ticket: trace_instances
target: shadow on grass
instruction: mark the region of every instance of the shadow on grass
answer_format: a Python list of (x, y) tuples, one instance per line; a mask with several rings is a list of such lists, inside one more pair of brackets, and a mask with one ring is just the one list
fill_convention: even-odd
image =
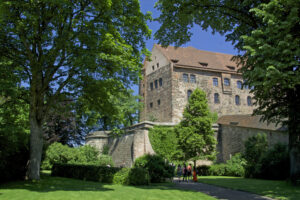
[(58, 177), (42, 176), (40, 181), (21, 181), (8, 183), (4, 185), (0, 186), (0, 189), (23, 189), (36, 192), (43, 192), (62, 191), (114, 191), (112, 190), (114, 189), (102, 187), (105, 185), (95, 182), (78, 180), (74, 179), (64, 178)]
[(265, 196), (278, 199), (295, 200), (300, 200), (300, 186), (294, 186), (287, 181), (267, 180), (255, 179), (251, 179), (231, 177), (205, 177), (205, 176), (198, 179), (199, 182), (227, 188), (254, 193)]

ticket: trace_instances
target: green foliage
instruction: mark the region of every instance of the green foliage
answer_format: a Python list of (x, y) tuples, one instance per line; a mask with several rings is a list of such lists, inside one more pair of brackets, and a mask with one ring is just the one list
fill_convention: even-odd
[(284, 180), (288, 178), (290, 173), (289, 164), (290, 166), (289, 158), (288, 149), (286, 145), (278, 144), (276, 144), (273, 148), (269, 149), (263, 156), (261, 159), (260, 176), (260, 178), (268, 179), (273, 180)]
[(113, 178), (113, 183), (116, 184), (125, 185), (129, 185), (129, 174), (131, 170), (130, 168), (123, 168), (115, 174)]
[(199, 89), (195, 89), (191, 95), (188, 103), (185, 109), (184, 108), (183, 118), (179, 125), (175, 126), (175, 131), (177, 135), (179, 147), (183, 150), (185, 160), (194, 159), (192, 160), (203, 159), (207, 159), (214, 160), (216, 153), (215, 149), (216, 147), (216, 140), (214, 136), (214, 132), (212, 129), (212, 121), (211, 114), (209, 110), (205, 93)]
[(198, 175), (207, 176), (230, 176), (243, 177), (245, 174), (245, 170), (244, 168), (246, 164), (246, 161), (243, 159), (241, 154), (239, 153), (238, 153), (231, 157), (231, 159), (226, 161), (226, 163), (216, 164), (214, 164), (210, 166), (205, 165), (197, 167)]
[(130, 185), (149, 185), (150, 183), (150, 178), (149, 171), (147, 169), (139, 167), (132, 167), (129, 173), (129, 181)]
[(87, 165), (71, 164), (67, 164), (57, 163), (53, 165), (51, 175), (53, 176), (57, 176), (85, 180), (94, 181), (98, 181), (104, 183), (112, 183), (113, 181), (114, 174), (115, 174), (121, 169), (119, 168), (102, 166), (94, 165)]
[(285, 145), (279, 144), (274, 145), (274, 147), (268, 149), (266, 137), (265, 135), (260, 135), (250, 137), (245, 143), (245, 152), (242, 154), (246, 161), (245, 172), (245, 177), (250, 177), (267, 179), (282, 180), (288, 178), (289, 174), (289, 166), (290, 168), (288, 149)]
[[(143, 54), (149, 54), (146, 48), (145, 39), (150, 37), (151, 33), (145, 22), (151, 19), (150, 13), (144, 14), (140, 11), (140, 5), (138, 0), (126, 1), (128, 0), (97, 2), (99, 1), (83, 1), (79, 0), (69, 1), (59, 1), (46, 0), (42, 1), (0, 1), (0, 11), (0, 50), (1, 54), (0, 61), (1, 67), (6, 66), (15, 76), (8, 77), (13, 83), (24, 83), (28, 95), (17, 95), (21, 98), (25, 97), (30, 106), (30, 123), (32, 124), (31, 137), (35, 142), (31, 141), (32, 149), (41, 149), (37, 152), (32, 150), (28, 170), (30, 179), (39, 179), (39, 166), (41, 159), (43, 142), (42, 138), (43, 134), (42, 127), (54, 107), (61, 102), (72, 100), (76, 102), (78, 115), (95, 119), (108, 116), (112, 118), (111, 122), (124, 117), (131, 118), (127, 106), (119, 106), (117, 99), (123, 100), (130, 96), (129, 86), (133, 83), (137, 83), (140, 72)], [(6, 86), (0, 84), (1, 90)]]
[(171, 166), (170, 166), (168, 162), (164, 160), (161, 156), (157, 155), (153, 155), (147, 154), (145, 155), (140, 157), (136, 159), (134, 163), (134, 167), (138, 168), (142, 168), (147, 170), (149, 174), (151, 183), (157, 183), (164, 182), (166, 178), (170, 178), (173, 177), (174, 173), (174, 168)]
[(98, 152), (94, 147), (87, 145), (82, 146), (77, 148), (73, 148), (66, 146), (68, 145), (63, 145), (59, 143), (54, 143), (50, 145), (46, 151), (45, 158), (42, 164), (42, 169), (51, 169), (53, 165), (53, 164), (57, 163), (70, 164), (91, 164), (95, 165), (104, 166), (108, 165), (113, 166), (113, 163), (111, 157), (107, 155), (102, 155), (100, 156)]
[(156, 154), (157, 154), (170, 161), (177, 161), (182, 159), (183, 154), (181, 150), (178, 145), (178, 139), (173, 127), (156, 126), (149, 130), (149, 137), (152, 147)]
[(12, 80), (18, 81), (17, 75), (16, 77), (10, 68), (2, 63), (1, 62), (1, 55), (0, 58), (0, 125), (0, 171), (3, 173), (0, 173), (0, 182), (16, 180), (25, 178), (26, 166), (27, 162), (29, 158), (29, 123), (28, 119), (29, 107), (24, 100), (16, 97), (22, 93), (24, 98), (28, 94), (22, 88), (18, 87), (16, 83)]
[(247, 163), (245, 167), (245, 176), (248, 177), (257, 177), (260, 171), (260, 161), (263, 155), (267, 152), (268, 148), (268, 144), (266, 136), (266, 134), (259, 134), (248, 138), (245, 142), (245, 149), (243, 154), (243, 158), (245, 159)]
[(160, 28), (154, 35), (164, 47), (175, 42), (176, 47), (190, 40), (192, 34), (189, 30), (196, 24), (204, 30), (211, 28), (213, 33), (218, 32), (225, 35), (227, 41), (231, 41), (242, 54), (233, 58), (242, 66), (241, 71), (245, 80), (245, 85), (249, 85), (252, 89), (256, 107), (254, 113), (262, 115), (264, 120), (288, 125), (289, 135), (289, 150), (291, 158), (291, 177), (293, 181), (300, 180), (300, 139), (296, 139), (300, 137), (300, 100), (299, 96), (300, 92), (300, 64), (299, 59), (300, 51), (299, 18), (300, 2), (297, 0), (270, 0), (266, 1), (246, 0), (239, 1), (229, 0), (220, 1), (208, 0), (192, 0), (188, 1), (174, 0), (159, 0), (155, 6), (162, 12), (157, 20), (162, 24)]

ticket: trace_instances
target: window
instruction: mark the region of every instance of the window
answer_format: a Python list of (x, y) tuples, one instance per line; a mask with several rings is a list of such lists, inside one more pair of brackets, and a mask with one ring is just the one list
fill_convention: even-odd
[(150, 85), (150, 89), (153, 90), (153, 82), (151, 82)]
[(242, 82), (241, 81), (237, 81), (237, 87), (238, 89), (242, 89)]
[(213, 78), (213, 86), (216, 86), (217, 88), (218, 84), (218, 78)]
[(214, 95), (214, 103), (216, 104), (220, 103), (219, 95), (220, 94), (216, 93)]
[(157, 104), (160, 105), (160, 100), (161, 99), (157, 100)]
[(162, 78), (159, 78), (159, 86), (162, 87), (163, 83)]
[(249, 95), (247, 98), (247, 104), (248, 106), (252, 106), (252, 99)]
[(224, 85), (226, 86), (230, 86), (230, 80), (227, 78), (225, 78), (224, 81)]
[(151, 101), (150, 106), (151, 109), (153, 107), (153, 103)]
[(245, 81), (243, 87), (246, 91), (247, 90), (249, 89), (249, 86), (245, 84)]
[(159, 68), (159, 63), (157, 63), (157, 68)]
[(236, 105), (240, 105), (240, 98), (237, 94), (235, 97), (235, 103)]
[(155, 80), (155, 88), (158, 88), (158, 80)]
[(196, 76), (192, 74), (190, 76), (190, 82), (192, 83), (196, 83)]
[(187, 93), (187, 98), (189, 99), (192, 93), (192, 90), (188, 90)]
[(184, 82), (188, 82), (188, 74), (183, 74), (183, 80)]
[(155, 68), (154, 64), (152, 67), (152, 70), (156, 69)]

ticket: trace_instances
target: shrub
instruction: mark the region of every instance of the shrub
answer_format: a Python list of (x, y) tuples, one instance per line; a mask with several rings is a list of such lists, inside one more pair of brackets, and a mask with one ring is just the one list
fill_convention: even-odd
[(169, 165), (169, 163), (164, 161), (164, 160), (161, 156), (157, 155), (152, 155), (148, 154), (138, 158), (137, 158), (134, 164), (134, 167), (138, 168), (142, 168), (146, 169), (149, 173), (150, 177), (150, 181), (154, 183), (164, 182), (166, 178), (170, 178), (173, 177), (174, 173), (174, 167)]
[(276, 180), (283, 180), (288, 178), (289, 177), (290, 167), (288, 149), (286, 145), (278, 144), (276, 144), (276, 145), (265, 153), (262, 157), (260, 163), (260, 170), (257, 178), (269, 179)]
[(233, 176), (242, 177), (246, 174), (245, 173), (246, 160), (241, 157), (243, 156), (239, 153), (237, 153), (229, 160), (227, 160), (226, 165), (226, 176)]
[(197, 174), (201, 176), (209, 176), (210, 175), (209, 168), (210, 170), (210, 166), (204, 165), (200, 165), (202, 166), (197, 166), (196, 170), (197, 168)]
[(258, 177), (260, 172), (260, 161), (265, 153), (267, 152), (268, 148), (268, 144), (266, 136), (266, 134), (259, 134), (248, 138), (245, 142), (245, 149), (243, 155), (243, 157), (246, 161), (245, 172), (245, 176), (250, 178), (253, 177)]
[(113, 178), (113, 182), (114, 184), (129, 185), (130, 181), (129, 183), (129, 174), (131, 170), (130, 168), (123, 168), (115, 174)]
[(96, 165), (105, 166), (107, 165), (114, 166), (113, 162), (110, 156), (106, 155), (102, 155), (100, 156), (96, 148), (88, 145), (86, 145), (76, 148), (72, 148), (66, 145), (62, 145), (61, 143), (53, 143), (47, 149), (45, 154), (45, 158), (42, 164), (42, 169), (51, 169), (54, 163), (58, 163), (79, 164), (85, 164)]
[(222, 164), (224, 163), (220, 164), (217, 164), (211, 165), (209, 170), (209, 174), (213, 176), (226, 176), (226, 164)]
[(120, 170), (120, 168), (92, 165), (88, 165), (68, 164), (61, 164), (55, 163), (52, 168), (52, 176), (58, 176), (77, 179), (93, 181), (98, 181), (104, 183), (112, 183), (114, 175)]
[(245, 142), (245, 151), (243, 155), (246, 161), (245, 172), (245, 177), (261, 178), (265, 179), (282, 180), (288, 178), (289, 174), (289, 158), (288, 149), (286, 145), (277, 144), (272, 148), (268, 149), (266, 135), (259, 135), (251, 137)]
[(150, 181), (150, 176), (148, 170), (143, 168), (138, 167), (134, 167), (133, 169), (132, 167), (129, 173), (129, 184), (132, 185), (149, 185)]

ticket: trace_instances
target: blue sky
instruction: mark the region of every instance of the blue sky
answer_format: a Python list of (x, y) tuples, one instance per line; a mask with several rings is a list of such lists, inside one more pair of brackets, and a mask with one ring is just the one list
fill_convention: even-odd
[[(227, 42), (225, 41), (225, 37), (218, 34), (217, 33), (213, 35), (210, 31), (205, 31), (201, 30), (198, 26), (194, 26), (193, 30), (192, 28), (193, 35), (190, 42), (184, 45), (182, 45), (183, 47), (192, 46), (198, 49), (209, 51), (224, 53), (231, 54), (236, 54), (237, 50), (234, 49), (232, 44), (230, 43), (232, 42)], [(152, 13), (152, 17), (154, 18), (158, 17), (160, 13), (154, 8), (155, 2), (158, 0), (140, 0), (141, 7), (141, 11), (145, 14), (148, 10)], [(155, 32), (159, 29), (160, 25), (158, 22), (148, 22), (148, 26), (152, 31), (152, 36), (153, 36)], [(151, 51), (154, 44), (158, 42), (151, 38), (151, 39), (147, 41), (147, 48)]]
[[(209, 51), (224, 53), (231, 54), (237, 54), (237, 50), (234, 49), (232, 44), (230, 43), (232, 42), (227, 42), (225, 41), (225, 37), (220, 35), (221, 34), (215, 33), (214, 35), (209, 31), (205, 31), (201, 30), (198, 26), (194, 26), (192, 30), (193, 34), (191, 41), (184, 45), (182, 45), (183, 47), (192, 46), (198, 49)], [(152, 14), (152, 18), (156, 18), (161, 14), (154, 8), (155, 2), (158, 0), (140, 0), (141, 10), (144, 14), (145, 13), (149, 10)], [(154, 22), (148, 22), (148, 26), (152, 31), (152, 37), (151, 39), (147, 41), (147, 47), (151, 52), (153, 45), (158, 42), (152, 38), (155, 32), (159, 29), (160, 25), (158, 22), (152, 21)], [(138, 87), (139, 86), (135, 85), (131, 88), (136, 92), (133, 93), (138, 94)]]

